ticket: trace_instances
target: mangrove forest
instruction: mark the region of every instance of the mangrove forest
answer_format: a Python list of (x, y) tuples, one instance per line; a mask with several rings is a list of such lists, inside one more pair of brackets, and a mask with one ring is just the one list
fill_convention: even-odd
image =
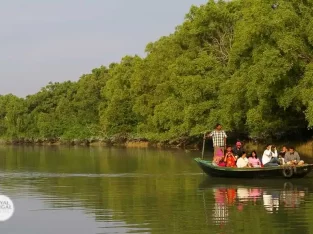
[(27, 141), (31, 142), (48, 140), (69, 141), (93, 141), (121, 139), (123, 140), (142, 139), (153, 142), (170, 142), (202, 137), (204, 131), (213, 129), (216, 123), (221, 123), (226, 131), (244, 135), (255, 140), (292, 134), (297, 131), (309, 131), (313, 123), (313, 0), (282, 0), (277, 3), (272, 0), (248, 0), (216, 1), (212, 0), (201, 6), (192, 6), (181, 25), (177, 26), (174, 32), (146, 45), (144, 57), (127, 55), (119, 62), (93, 69), (89, 74), (83, 74), (77, 82), (50, 83), (35, 94), (22, 98), (12, 94), (0, 96), (0, 138), (13, 141)]

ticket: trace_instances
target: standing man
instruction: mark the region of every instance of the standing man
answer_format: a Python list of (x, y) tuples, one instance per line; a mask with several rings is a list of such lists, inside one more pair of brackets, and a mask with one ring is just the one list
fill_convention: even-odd
[(222, 128), (221, 124), (217, 124), (215, 128), (210, 134), (205, 134), (207, 135), (203, 138), (211, 137), (213, 141), (214, 153), (214, 157), (216, 153), (220, 148), (223, 152), (223, 155), (226, 148), (226, 140), (227, 136), (223, 129)]

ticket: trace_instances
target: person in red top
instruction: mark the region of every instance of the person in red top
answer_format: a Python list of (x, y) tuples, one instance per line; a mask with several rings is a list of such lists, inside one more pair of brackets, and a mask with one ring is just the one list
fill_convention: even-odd
[(232, 152), (232, 148), (229, 146), (228, 145), (226, 152), (224, 160), (225, 163), (226, 161), (226, 167), (236, 167), (236, 160), (237, 160), (235, 156), (234, 156)]

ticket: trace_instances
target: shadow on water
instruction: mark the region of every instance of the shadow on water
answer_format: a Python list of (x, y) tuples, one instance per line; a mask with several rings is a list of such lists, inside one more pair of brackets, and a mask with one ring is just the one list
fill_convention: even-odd
[(304, 178), (298, 179), (290, 179), (290, 180), (282, 178), (274, 179), (233, 179), (227, 178), (229, 179), (221, 178), (214, 178), (206, 176), (202, 182), (198, 185), (199, 190), (204, 190), (212, 188), (225, 187), (254, 187), (272, 189), (282, 189), (289, 185), (289, 186), (304, 187), (311, 188), (313, 191), (313, 179), (312, 175)]

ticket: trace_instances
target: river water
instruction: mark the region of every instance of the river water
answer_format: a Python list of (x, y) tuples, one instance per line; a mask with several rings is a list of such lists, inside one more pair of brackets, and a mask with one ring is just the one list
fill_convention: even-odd
[(145, 233), (256, 233), (313, 233), (313, 175), (297, 180), (244, 180), (214, 179), (204, 175), (192, 158), (200, 156), (199, 152), (172, 151), (145, 149), (134, 149), (67, 147), (1, 147), (0, 152), (0, 194), (10, 197), (14, 204), (14, 215), (8, 220), (0, 223), (0, 233), (31, 234), (37, 233), (56, 234)]

